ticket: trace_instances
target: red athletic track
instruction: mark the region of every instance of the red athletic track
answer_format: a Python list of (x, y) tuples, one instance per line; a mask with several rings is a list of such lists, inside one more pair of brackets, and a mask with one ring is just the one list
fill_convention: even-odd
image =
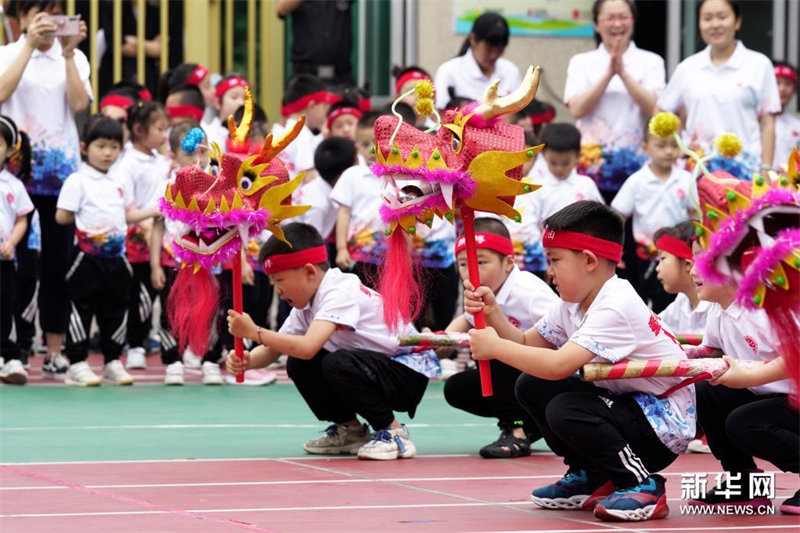
[[(246, 531), (277, 532), (360, 532), (364, 531), (469, 532), (547, 531), (551, 532), (632, 531), (800, 531), (800, 516), (754, 516), (696, 517), (680, 515), (680, 472), (717, 472), (720, 466), (710, 455), (686, 455), (666, 471), (671, 511), (669, 519), (642, 523), (614, 524), (598, 522), (590, 513), (540, 510), (528, 500), (531, 488), (556, 480), (565, 471), (559, 459), (547, 453), (528, 458), (512, 460), (486, 460), (473, 456), (433, 456), (386, 462), (313, 458), (249, 460), (217, 460), (2, 465), (0, 469), (0, 529), (3, 533), (104, 532), (225, 532)], [(797, 475), (777, 473), (777, 504), (798, 489)]]

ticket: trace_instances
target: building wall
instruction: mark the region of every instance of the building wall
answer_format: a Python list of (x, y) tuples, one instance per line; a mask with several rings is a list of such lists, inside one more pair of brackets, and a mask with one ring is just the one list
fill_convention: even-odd
[[(523, 74), (528, 65), (541, 66), (544, 73), (536, 98), (556, 106), (556, 121), (574, 122), (571, 115), (562, 103), (563, 91), (566, 79), (566, 71), (569, 60), (574, 54), (592, 49), (595, 45), (593, 39), (529, 37), (512, 36), (504, 57), (517, 65)], [(454, 13), (452, 0), (422, 0), (418, 18), (418, 63), (433, 75), (440, 64), (457, 54), (465, 37), (454, 33)]]

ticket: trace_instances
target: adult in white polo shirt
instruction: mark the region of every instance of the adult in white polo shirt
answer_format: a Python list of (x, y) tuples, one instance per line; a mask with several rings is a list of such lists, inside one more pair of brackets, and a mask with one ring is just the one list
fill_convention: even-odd
[[(724, 0), (703, 0), (698, 5), (699, 28), (702, 39), (708, 46), (703, 50), (687, 58), (679, 64), (658, 102), (658, 108), (684, 114), (684, 136), (689, 145), (708, 153), (716, 136), (728, 132), (736, 134), (742, 141), (743, 151), (737, 159), (743, 168), (739, 175), (746, 177), (759, 170), (759, 165), (772, 166), (775, 142), (775, 117), (781, 110), (777, 84), (771, 61), (764, 55), (748, 49), (735, 37), (742, 23), (738, 5)], [(716, 168), (713, 160), (708, 166), (712, 170)]]
[(437, 109), (444, 109), (450, 99), (449, 87), (453, 87), (455, 96), (476, 100), (480, 100), (491, 83), (495, 80), (500, 79), (498, 95), (509, 94), (521, 84), (521, 78), (519, 70), (513, 63), (501, 57), (508, 43), (510, 34), (508, 25), (505, 19), (497, 13), (487, 12), (477, 18), (468, 37), (464, 42), (458, 56), (447, 61), (438, 68), (434, 78), (434, 83), (436, 88), (435, 105)]
[(63, 182), (80, 165), (79, 142), (74, 116), (88, 107), (92, 95), (89, 80), (90, 67), (86, 57), (76, 46), (88, 35), (85, 23), (80, 21), (78, 35), (55, 39), (56, 25), (46, 19), (49, 15), (60, 14), (60, 2), (18, 2), (20, 26), (27, 29), (16, 42), (0, 47), (0, 113), (11, 117), (31, 137), (32, 159), (32, 178), (26, 187), (40, 215), (42, 247), (41, 254), (41, 280), (39, 292), (40, 323), (46, 334), (48, 353), (43, 368), (49, 374), (63, 375), (67, 368), (66, 361), (60, 352), (68, 321), (68, 301), (64, 281), (72, 245), (73, 231), (71, 226), (58, 226), (55, 222), (56, 201)]
[(607, 166), (605, 162), (625, 157), (633, 163), (638, 152), (647, 118), (652, 114), (659, 93), (665, 85), (665, 70), (663, 58), (654, 53), (639, 49), (632, 40), (637, 11), (633, 0), (595, 0), (592, 11), (598, 47), (594, 50), (572, 56), (568, 66), (564, 102), (576, 119), (576, 125), (581, 132), (583, 145), (600, 145), (603, 149), (603, 162), (580, 170), (594, 177), (609, 200), (633, 170), (617, 164)]

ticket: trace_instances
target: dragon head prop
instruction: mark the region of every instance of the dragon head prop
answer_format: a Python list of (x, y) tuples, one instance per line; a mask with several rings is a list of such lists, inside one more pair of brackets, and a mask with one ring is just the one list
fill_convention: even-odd
[(540, 69), (529, 67), (520, 87), (510, 94), (502, 97), (498, 96), (499, 79), (488, 88), (482, 101), (445, 113), (437, 129), (424, 132), (403, 121), (399, 115), (379, 117), (374, 126), (376, 163), (372, 167), (374, 174), (382, 179), (384, 190), (380, 216), (389, 227), (387, 255), (379, 284), (384, 300), (384, 319), (391, 328), (396, 328), (399, 322), (409, 322), (420, 312), (422, 303), (422, 295), (410, 256), (408, 235), (416, 233), (417, 222), (432, 226), (434, 217), (444, 218), (452, 223), (457, 213), (467, 209), (495, 213), (517, 221), (521, 219), (520, 213), (513, 207), (515, 197), (535, 190), (539, 186), (522, 181), (522, 165), (540, 151), (541, 147), (526, 147), (523, 128), (500, 121), (502, 116), (523, 109), (534, 97), (539, 84)]
[(299, 133), (304, 125), (304, 118), (300, 119), (277, 141), (270, 133), (255, 154), (247, 154), (247, 140), (252, 119), (253, 103), (251, 94), (247, 88), (243, 118), (238, 127), (231, 116), (228, 123), (233, 151), (223, 154), (218, 146), (212, 143), (209, 169), (203, 169), (197, 166), (185, 166), (179, 170), (174, 183), (168, 185), (159, 205), (174, 235), (173, 252), (182, 265), (168, 300), (171, 326), (177, 334), (182, 349), (188, 343), (196, 354), (205, 352), (218, 305), (218, 290), (209, 269), (227, 263), (255, 236), (267, 229), (283, 240), (283, 233), (279, 226), (282, 220), (305, 213), (311, 206), (294, 206), (290, 204), (292, 192), (302, 183), (302, 174), (291, 180), (284, 164), (277, 156)]

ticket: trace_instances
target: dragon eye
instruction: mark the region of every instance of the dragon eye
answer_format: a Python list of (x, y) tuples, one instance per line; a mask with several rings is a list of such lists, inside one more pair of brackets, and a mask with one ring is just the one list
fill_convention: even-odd
[(210, 157), (209, 160), (209, 173), (212, 177), (216, 177), (219, 172), (219, 163), (214, 157)]
[(247, 176), (242, 176), (239, 185), (242, 190), (246, 192), (250, 190), (253, 186), (253, 182), (251, 178)]
[(460, 149), (461, 145), (460, 139), (456, 136), (454, 134), (452, 141), (452, 148), (455, 153), (458, 153)]

